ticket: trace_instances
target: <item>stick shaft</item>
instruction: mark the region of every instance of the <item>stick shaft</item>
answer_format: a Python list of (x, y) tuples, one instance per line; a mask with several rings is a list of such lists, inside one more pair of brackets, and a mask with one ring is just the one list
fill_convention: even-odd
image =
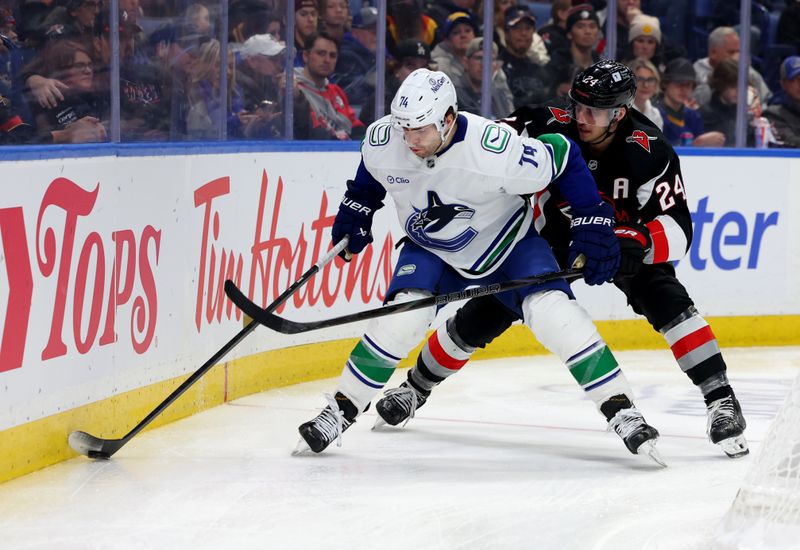
[(574, 268), (563, 271), (475, 287), (452, 293), (432, 296), (390, 305), (346, 315), (317, 321), (303, 322), (296, 322), (277, 316), (253, 303), (234, 284), (226, 285), (225, 289), (229, 298), (252, 319), (278, 332), (286, 334), (293, 334), (331, 327), (364, 320), (370, 320), (382, 316), (435, 306), (439, 306), (480, 296), (495, 294), (560, 279), (571, 280), (581, 277), (583, 272)]
[[(257, 320), (252, 320), (216, 352), (197, 370), (179, 386), (127, 434), (122, 439), (125, 443), (148, 425), (226, 355), (232, 349), (242, 341), (258, 324)], [(349, 241), (346, 237), (338, 243), (313, 266), (305, 272), (288, 288), (262, 311), (272, 312), (283, 303), (337, 255), (345, 249)]]

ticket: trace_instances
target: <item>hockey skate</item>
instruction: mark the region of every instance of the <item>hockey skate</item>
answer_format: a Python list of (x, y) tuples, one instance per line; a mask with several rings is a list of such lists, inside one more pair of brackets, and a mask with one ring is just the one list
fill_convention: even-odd
[(646, 423), (643, 416), (625, 396), (616, 396), (603, 403), (600, 410), (608, 419), (608, 431), (612, 430), (618, 434), (630, 452), (634, 454), (645, 455), (661, 466), (666, 467), (667, 465), (655, 447), (659, 434), (655, 428)]
[(373, 430), (386, 424), (395, 426), (403, 422), (403, 427), (415, 414), (416, 410), (424, 405), (430, 393), (424, 394), (420, 392), (410, 385), (408, 381), (404, 381), (399, 387), (385, 391), (385, 396), (376, 403), (376, 409), (379, 415), (374, 424)]
[(292, 454), (297, 455), (310, 450), (316, 453), (320, 453), (334, 441), (341, 447), (341, 436), (355, 421), (357, 410), (354, 404), (341, 393), (337, 393), (334, 399), (330, 394), (325, 394), (328, 405), (313, 419), (300, 425), (299, 430), (301, 438)]
[(711, 442), (719, 445), (728, 457), (735, 458), (747, 455), (749, 451), (747, 441), (743, 434), (746, 424), (739, 402), (733, 394), (712, 402), (707, 407), (707, 434)]

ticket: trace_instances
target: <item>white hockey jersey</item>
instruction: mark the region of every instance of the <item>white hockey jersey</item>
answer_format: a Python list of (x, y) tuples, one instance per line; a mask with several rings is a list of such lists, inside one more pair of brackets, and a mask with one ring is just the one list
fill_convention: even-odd
[(393, 198), (401, 226), (412, 241), (433, 253), (467, 277), (485, 276), (500, 264), (529, 229), (534, 213), (523, 196), (539, 192), (565, 170), (569, 155), (570, 142), (561, 136), (551, 135), (547, 141), (519, 136), (507, 127), (469, 113), (462, 113), (457, 116), (457, 126), (451, 146), (433, 157), (421, 160), (408, 149), (401, 131), (391, 125), (389, 115), (369, 125), (362, 147), (362, 161), (367, 173), (360, 167), (355, 183), (361, 190), (380, 184)]

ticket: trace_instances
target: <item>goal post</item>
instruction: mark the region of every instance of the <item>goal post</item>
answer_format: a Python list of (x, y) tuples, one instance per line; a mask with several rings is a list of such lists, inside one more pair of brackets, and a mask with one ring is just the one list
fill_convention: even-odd
[(771, 424), (763, 443), (738, 492), (731, 507), (718, 528), (714, 550), (787, 550), (800, 548), (800, 375), (793, 383), (786, 400)]

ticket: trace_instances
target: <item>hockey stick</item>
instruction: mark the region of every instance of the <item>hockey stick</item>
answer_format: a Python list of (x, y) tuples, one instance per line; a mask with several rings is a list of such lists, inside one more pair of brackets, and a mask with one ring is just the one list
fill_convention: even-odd
[(267, 327), (284, 334), (295, 334), (349, 323), (432, 306), (439, 306), (480, 296), (495, 294), (560, 279), (573, 280), (582, 277), (582, 271), (573, 268), (562, 271), (470, 288), (460, 291), (399, 303), (351, 314), (318, 321), (296, 322), (274, 315), (267, 309), (263, 309), (248, 299), (231, 280), (225, 282), (225, 292), (232, 302), (248, 316)]
[[(97, 437), (82, 431), (76, 431), (69, 434), (68, 442), (71, 448), (80, 454), (93, 458), (108, 459), (150, 423), (215, 365), (232, 349), (258, 326), (258, 321), (253, 319), (238, 333), (175, 390), (128, 433), (120, 439), (105, 439)], [(346, 236), (314, 265), (300, 276), (297, 280), (274, 301), (263, 309), (253, 304), (261, 312), (269, 313), (278, 307), (283, 303), (312, 277), (341, 252), (346, 249), (349, 240)]]

